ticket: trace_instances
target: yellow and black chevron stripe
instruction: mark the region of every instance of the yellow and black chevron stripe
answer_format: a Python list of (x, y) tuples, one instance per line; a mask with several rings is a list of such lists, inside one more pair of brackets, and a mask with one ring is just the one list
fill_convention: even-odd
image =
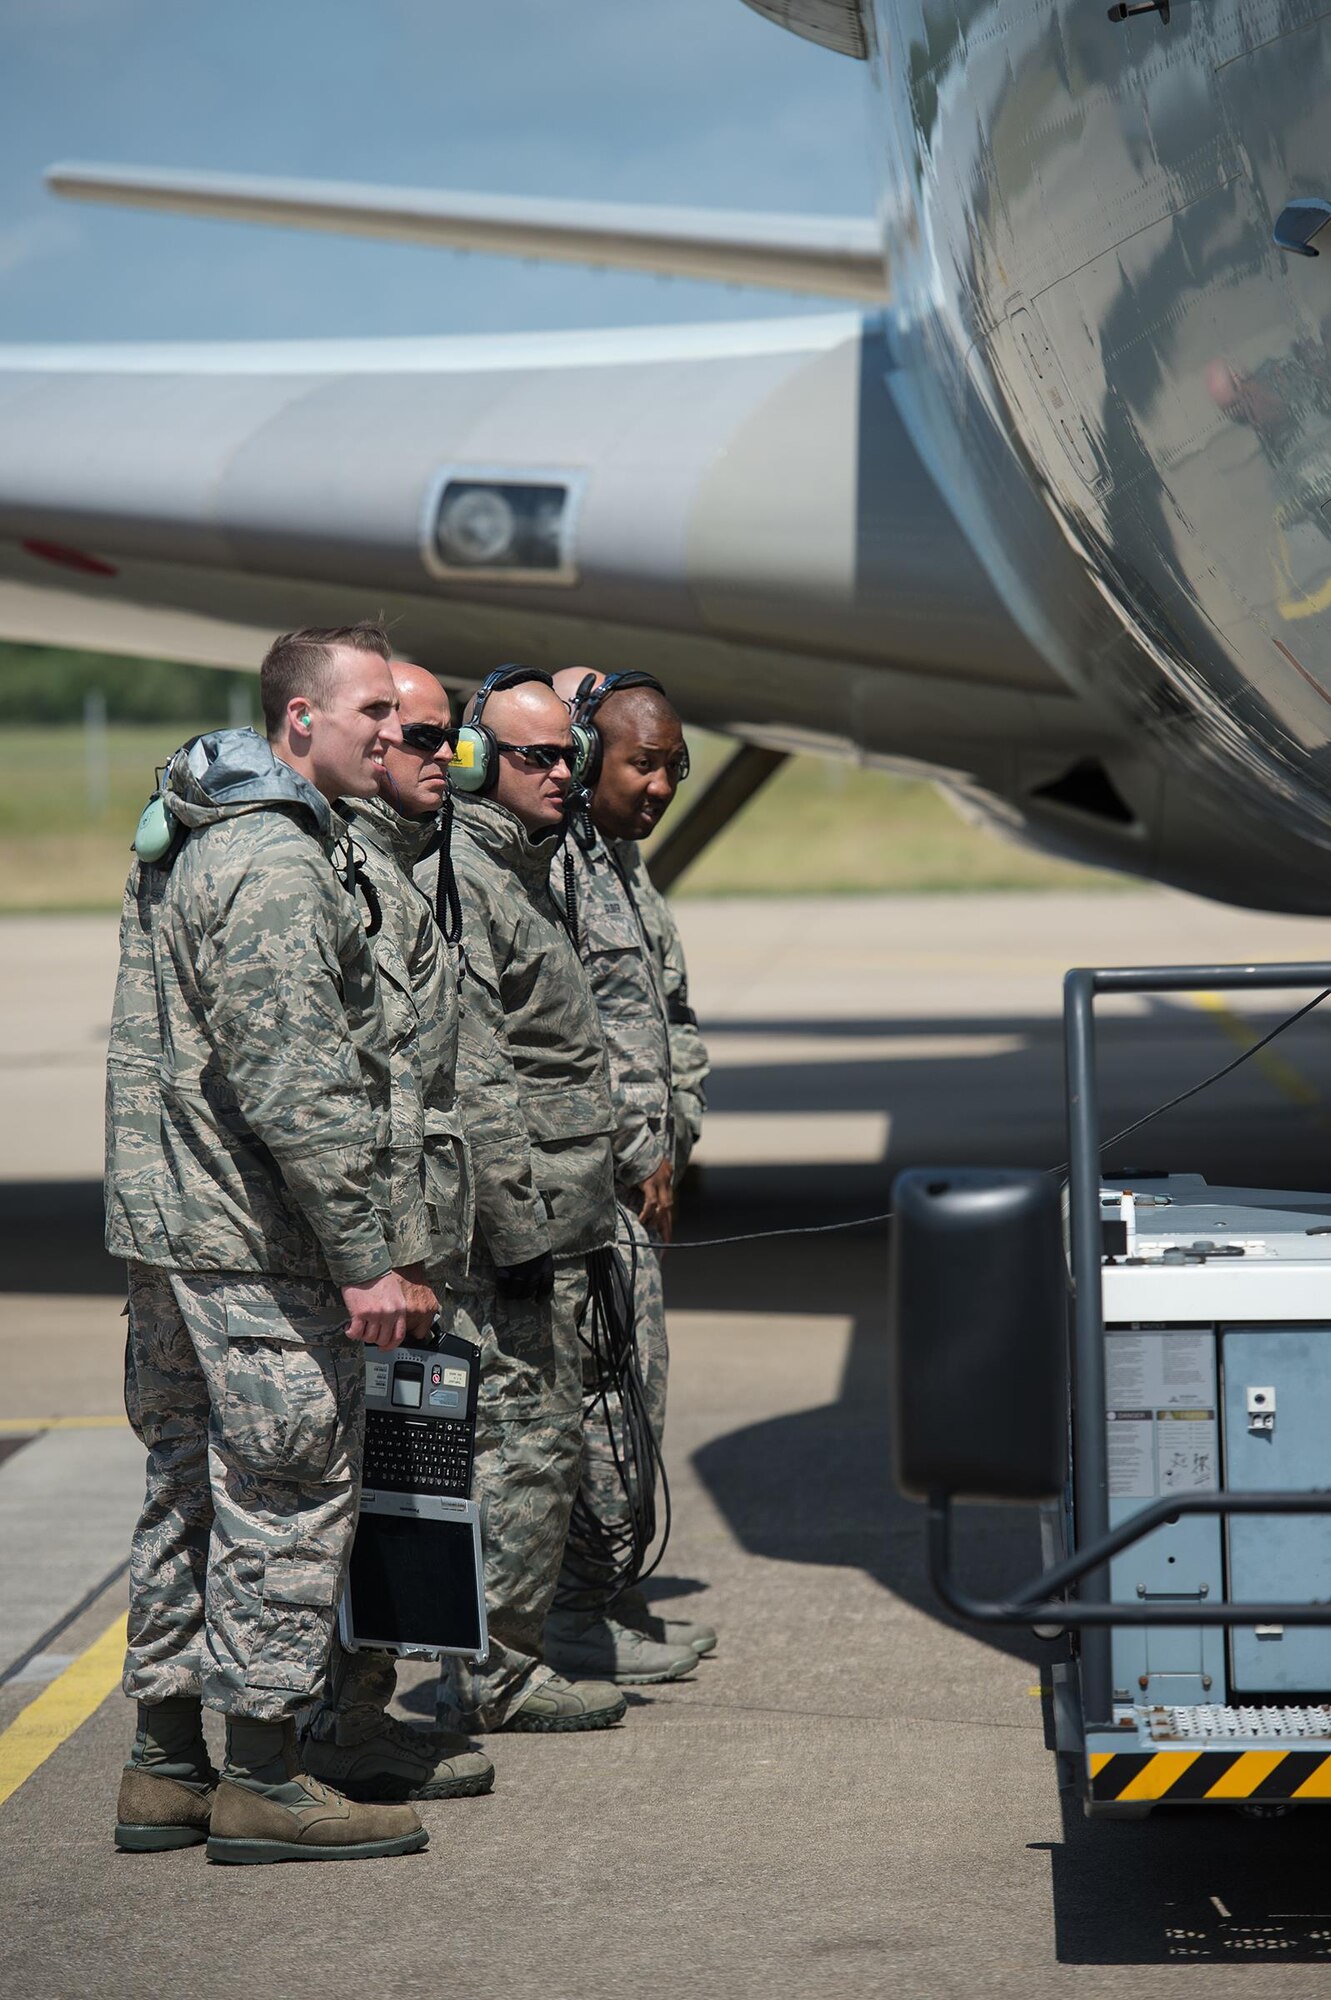
[(1149, 1752), (1092, 1752), (1087, 1756), (1092, 1803), (1181, 1802), (1238, 1802), (1331, 1801), (1331, 1750), (1178, 1749)]

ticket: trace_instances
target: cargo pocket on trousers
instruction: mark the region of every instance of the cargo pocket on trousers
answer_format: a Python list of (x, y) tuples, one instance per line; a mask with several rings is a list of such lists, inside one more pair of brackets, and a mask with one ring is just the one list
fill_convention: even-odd
[(326, 1348), (253, 1338), (233, 1338), (227, 1345), (225, 1390), (220, 1420), (221, 1440), (225, 1453), (247, 1472), (276, 1481), (297, 1484), (320, 1483), (327, 1477), (341, 1441), (343, 1422), (334, 1358)]
[(316, 1695), (324, 1685), (335, 1600), (335, 1579), (324, 1559), (295, 1555), (268, 1557), (265, 1567), (261, 1610), (245, 1678), (247, 1687)]

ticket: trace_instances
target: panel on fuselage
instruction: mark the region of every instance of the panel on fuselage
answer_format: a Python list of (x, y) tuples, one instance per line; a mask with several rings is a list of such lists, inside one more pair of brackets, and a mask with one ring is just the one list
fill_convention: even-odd
[(1249, 161), (1253, 192), (1243, 250), (1247, 289), (1256, 293), (1257, 310), (1235, 325), (1212, 367), (1211, 394), (1249, 441), (1250, 502), (1215, 530), (1216, 549), (1237, 566), (1247, 545), (1243, 594), (1266, 629), (1331, 696), (1331, 349), (1331, 262), (1281, 251), (1272, 240), (1272, 224), (1291, 197), (1331, 194), (1331, 161), (1327, 147), (1327, 80), (1331, 67), (1331, 17), (1323, 19), (1247, 53), (1218, 74), (1223, 107)]
[[(1291, 195), (1327, 192), (1325, 82), (1331, 66), (1331, 20), (1310, 0), (1266, 0), (1249, 7), (1177, 8), (1168, 29), (1148, 15), (1114, 27), (1085, 13), (1045, 14), (1045, 54), (1016, 77), (994, 120), (992, 157), (1002, 199), (989, 207), (995, 271), (1024, 280), (1022, 293), (1009, 292), (988, 344), (1036, 459), (1066, 519), (1085, 535), (1114, 594), (1197, 700), (1200, 740), (1268, 785), (1276, 764), (1307, 776), (1331, 729), (1331, 562), (1331, 363), (1323, 335), (1331, 310), (1331, 269), (1274, 249), (1271, 222)], [(1077, 57), (1090, 52), (1081, 112), (1063, 129), (1052, 84), (1046, 110), (1029, 124), (1026, 172), (1014, 175), (1007, 126), (1015, 101), (1032, 102), (1033, 75), (1067, 75), (1069, 101), (1078, 94)], [(1018, 39), (1031, 37), (1034, 15), (1017, 9)], [(1118, 81), (1106, 82), (1107, 50), (1117, 50)]]

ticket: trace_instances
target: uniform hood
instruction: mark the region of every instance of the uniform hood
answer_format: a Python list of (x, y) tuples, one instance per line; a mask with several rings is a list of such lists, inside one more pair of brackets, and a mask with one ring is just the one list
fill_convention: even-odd
[(250, 728), (206, 732), (180, 748), (171, 758), (162, 782), (162, 797), (175, 817), (193, 829), (231, 817), (268, 808), (300, 809), (319, 838), (331, 843), (341, 836), (328, 801), (306, 778), (275, 757), (266, 739)]
[(406, 818), (381, 798), (339, 800), (338, 808), (339, 815), (350, 821), (361, 839), (390, 857), (409, 875), (438, 843), (440, 835), (440, 817), (436, 814), (423, 819)]

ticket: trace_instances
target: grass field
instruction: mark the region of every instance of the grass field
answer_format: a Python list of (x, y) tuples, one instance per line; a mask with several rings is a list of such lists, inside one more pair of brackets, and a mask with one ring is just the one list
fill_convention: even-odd
[[(1121, 878), (1048, 859), (965, 824), (931, 785), (806, 757), (786, 764), (679, 884), (682, 895), (941, 891), (1030, 888), (1113, 888)], [(177, 722), (158, 725), (111, 725), (106, 733), (107, 757), (91, 793), (81, 727), (7, 728), (0, 739), (0, 911), (90, 911), (118, 909), (138, 815), (153, 787), (155, 769), (191, 731)], [(730, 748), (723, 740), (691, 733), (695, 774), (681, 792), (677, 815)]]

